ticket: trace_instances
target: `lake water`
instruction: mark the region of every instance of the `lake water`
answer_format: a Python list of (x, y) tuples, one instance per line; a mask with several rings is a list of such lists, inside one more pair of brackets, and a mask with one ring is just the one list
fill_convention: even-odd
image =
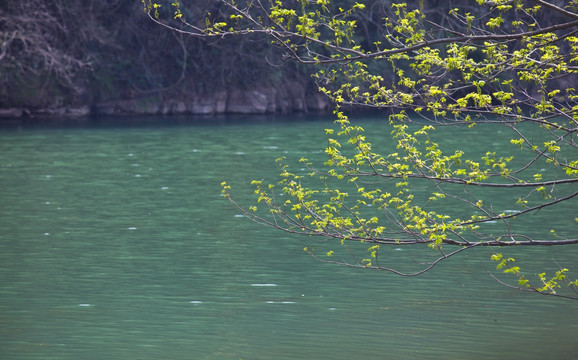
[[(282, 155), (295, 162), (302, 156), (323, 161), (324, 129), (333, 125), (329, 119), (255, 121), (239, 118), (213, 126), (183, 118), (159, 119), (106, 120), (48, 126), (17, 125), (0, 127), (0, 359), (84, 359), (167, 359), (282, 360), (309, 359), (576, 359), (578, 355), (578, 302), (522, 293), (500, 286), (486, 272), (496, 266), (489, 261), (490, 250), (483, 249), (449, 261), (419, 278), (402, 278), (389, 273), (358, 270), (319, 263), (301, 250), (315, 240), (292, 236), (251, 223), (220, 195), (220, 183), (225, 180), (232, 185), (236, 200), (251, 205), (251, 180), (264, 178), (275, 181), (278, 168), (273, 160)], [(528, 256), (538, 256), (538, 265), (551, 266), (552, 257), (576, 271), (577, 248), (555, 249), (527, 249)], [(385, 121), (363, 121), (369, 133), (389, 132)], [(575, 204), (568, 204), (564, 212), (575, 210)]]

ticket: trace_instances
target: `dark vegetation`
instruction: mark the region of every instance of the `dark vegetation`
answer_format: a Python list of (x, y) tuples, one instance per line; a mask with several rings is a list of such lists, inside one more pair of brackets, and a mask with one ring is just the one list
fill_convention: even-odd
[[(109, 101), (147, 97), (159, 101), (182, 97), (209, 96), (225, 89), (247, 90), (266, 86), (281, 87), (295, 82), (312, 93), (316, 89), (310, 75), (314, 69), (284, 59), (281, 50), (270, 45), (270, 39), (257, 35), (207, 40), (170, 31), (152, 22), (143, 11), (142, 1), (110, 0), (88, 1), (42, 0), (8, 0), (0, 3), (0, 109), (17, 108), (32, 110), (66, 107), (92, 106)], [(361, 45), (370, 44), (381, 36), (383, 22), (391, 12), (391, 0), (365, 0), (367, 10), (355, 15), (364, 38), (358, 41)], [(217, 0), (185, 1), (181, 6), (184, 16), (204, 28), (206, 19), (215, 22), (225, 18), (223, 5)], [(461, 2), (425, 0), (424, 7), (428, 17), (441, 24), (451, 21), (448, 12), (450, 8), (467, 6)], [(385, 74), (389, 71), (387, 62), (371, 63)], [(474, 2), (470, 2), (472, 15), (483, 16)], [(164, 2), (160, 12), (173, 13), (169, 2)], [(548, 19), (538, 19), (542, 24), (555, 23), (559, 20), (553, 17)], [(356, 2), (348, 0), (338, 3), (346, 9)]]
[[(210, 42), (169, 31), (151, 22), (144, 12), (141, 1), (109, 0), (71, 2), (62, 0), (35, 0), (25, 1), (9, 0), (0, 4), (0, 108), (21, 108), (32, 109), (90, 105), (113, 100), (155, 96), (159, 99), (169, 98), (182, 94), (210, 94), (225, 88), (245, 89), (265, 85), (274, 85), (287, 81), (309, 82), (309, 74), (292, 63), (283, 63), (279, 54), (261, 39), (226, 39)], [(218, 0), (197, 1), (188, 3), (187, 12), (195, 14), (219, 13)]]

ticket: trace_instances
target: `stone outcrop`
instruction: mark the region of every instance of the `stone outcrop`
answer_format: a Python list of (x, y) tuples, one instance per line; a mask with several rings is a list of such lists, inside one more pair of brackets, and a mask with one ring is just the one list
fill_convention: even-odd
[(14, 108), (7, 108), (5, 109), (0, 109), (0, 118), (17, 118), (21, 117), (25, 115), (25, 111), (24, 109)]
[(284, 114), (293, 113), (324, 113), (330, 111), (330, 102), (324, 95), (312, 90), (307, 90), (303, 83), (293, 82), (281, 87), (261, 87), (254, 89), (233, 89), (207, 94), (200, 94), (191, 95), (177, 94), (172, 97), (157, 95), (150, 95), (124, 99), (107, 101), (94, 104), (75, 107), (64, 107), (41, 109), (0, 109), (0, 118), (38, 117), (47, 116), (80, 117), (95, 115), (169, 115), (192, 114), (199, 115), (222, 114), (269, 114), (280, 113)]

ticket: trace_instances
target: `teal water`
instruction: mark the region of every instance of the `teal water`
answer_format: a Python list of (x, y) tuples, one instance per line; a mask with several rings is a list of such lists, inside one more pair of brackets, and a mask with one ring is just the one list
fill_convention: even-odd
[[(403, 278), (387, 273), (351, 269), (318, 263), (301, 250), (315, 240), (300, 238), (256, 225), (246, 219), (220, 195), (220, 182), (225, 180), (232, 185), (237, 201), (250, 204), (250, 179), (276, 179), (275, 157), (283, 156), (296, 161), (302, 156), (323, 161), (324, 129), (333, 125), (327, 120), (213, 125), (170, 122), (162, 118), (116, 127), (105, 123), (50, 127), (28, 126), (0, 128), (0, 359), (223, 359), (227, 360), (362, 359), (575, 359), (578, 355), (578, 304), (570, 301), (520, 293), (498, 285), (486, 272), (495, 266), (489, 262), (490, 251), (481, 249), (450, 261), (418, 278)], [(539, 265), (552, 267), (552, 258), (575, 270), (577, 249), (529, 249), (523, 257), (537, 256)], [(384, 121), (365, 121), (367, 133), (389, 132)], [(558, 214), (547, 215), (554, 223), (576, 209), (571, 203)], [(475, 145), (460, 135), (448, 138)], [(476, 133), (481, 139), (493, 135)], [(544, 226), (537, 221), (526, 226)]]

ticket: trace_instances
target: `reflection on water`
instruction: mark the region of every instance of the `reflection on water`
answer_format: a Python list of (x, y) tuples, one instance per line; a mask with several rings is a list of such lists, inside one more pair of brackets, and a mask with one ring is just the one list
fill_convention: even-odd
[[(275, 158), (284, 155), (292, 159), (320, 157), (327, 122), (306, 122), (216, 126), (171, 124), (161, 126), (157, 119), (153, 126), (107, 126), (7, 129), (0, 132), (0, 282), (0, 354), (3, 359), (378, 359), (478, 359), (499, 358), (530, 359), (571, 359), (576, 355), (577, 305), (545, 297), (527, 296), (496, 285), (486, 274), (489, 252), (485, 250), (456, 259), (419, 278), (406, 279), (383, 273), (359, 271), (317, 263), (300, 250), (313, 240), (296, 238), (257, 226), (245, 219), (221, 197), (219, 182), (226, 180), (237, 189), (238, 199), (250, 193), (249, 179), (275, 178)], [(546, 264), (553, 255), (572, 266), (577, 251), (558, 254), (555, 249), (539, 249), (530, 254), (540, 254)], [(387, 131), (383, 123), (373, 122), (366, 127)], [(396, 249), (395, 257), (407, 250)]]

